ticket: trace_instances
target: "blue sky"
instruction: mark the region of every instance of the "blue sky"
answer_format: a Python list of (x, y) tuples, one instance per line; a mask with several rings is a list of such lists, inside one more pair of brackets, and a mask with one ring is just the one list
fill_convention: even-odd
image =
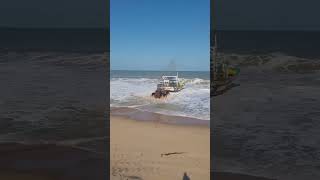
[(176, 64), (177, 70), (209, 71), (209, 50), (210, 14), (210, 4), (209, 0), (110, 0), (110, 7), (111, 53), (111, 70), (167, 70), (168, 64), (173, 60)]

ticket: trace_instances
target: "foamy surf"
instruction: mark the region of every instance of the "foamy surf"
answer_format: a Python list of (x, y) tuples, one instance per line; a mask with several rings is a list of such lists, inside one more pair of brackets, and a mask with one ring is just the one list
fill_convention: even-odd
[(286, 72), (297, 73), (303, 73), (320, 72), (320, 62), (319, 58), (311, 58), (294, 56), (279, 52), (272, 52), (274, 53), (254, 54), (248, 54), (226, 53), (219, 53), (219, 59), (223, 59), (227, 63), (243, 67), (251, 67), (257, 70), (274, 71)]
[(185, 88), (181, 92), (171, 93), (168, 97), (161, 99), (156, 99), (151, 97), (151, 93), (155, 91), (159, 79), (154, 78), (136, 77), (118, 77), (110, 79), (111, 107), (126, 107), (133, 108), (153, 113), (157, 113), (165, 115), (180, 116), (200, 119), (205, 120), (210, 120), (210, 110), (209, 112), (210, 105), (209, 101), (210, 93), (210, 80), (196, 77), (192, 78), (188, 77), (183, 79), (186, 83)]

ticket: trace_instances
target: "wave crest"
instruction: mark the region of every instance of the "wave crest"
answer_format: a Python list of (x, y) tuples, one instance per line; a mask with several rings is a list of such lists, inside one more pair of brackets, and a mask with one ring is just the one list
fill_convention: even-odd
[(284, 72), (289, 72), (306, 73), (318, 71), (320, 70), (320, 59), (314, 58), (305, 58), (294, 56), (289, 55), (281, 53), (258, 54), (242, 54), (224, 53), (220, 53), (218, 57), (219, 59), (223, 60), (229, 64), (241, 67), (255, 67), (264, 70), (272, 70)]

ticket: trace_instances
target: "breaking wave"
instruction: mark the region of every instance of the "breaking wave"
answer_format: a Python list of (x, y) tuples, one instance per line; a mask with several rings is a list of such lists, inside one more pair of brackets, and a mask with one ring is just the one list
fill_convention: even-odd
[(106, 64), (108, 57), (108, 53), (75, 53), (53, 52), (22, 52), (24, 53), (18, 52), (0, 52), (0, 63), (4, 61), (23, 61), (27, 59), (29, 61), (33, 63), (49, 63), (55, 65), (59, 65), (64, 66), (62, 65), (86, 66), (90, 66), (94, 65), (96, 66), (105, 67), (104, 64)]
[(270, 70), (282, 72), (308, 73), (315, 72), (320, 70), (320, 59), (316, 58), (306, 58), (288, 55), (283, 53), (275, 52), (277, 53), (259, 54), (246, 54), (224, 53), (220, 53), (218, 58), (230, 64), (242, 67), (254, 67), (263, 70)]
[(167, 98), (161, 99), (156, 99), (151, 97), (151, 93), (155, 91), (159, 79), (137, 78), (111, 78), (110, 84), (111, 92), (110, 101), (111, 99), (111, 107), (129, 107), (136, 108), (141, 110), (163, 114), (173, 115), (180, 116), (184, 116), (203, 119), (204, 120), (209, 120), (210, 118), (209, 114), (210, 114), (209, 108), (210, 108), (209, 100), (210, 90), (210, 80), (200, 79), (201, 78), (186, 79), (182, 79), (186, 82), (185, 89), (177, 93), (171, 93)]

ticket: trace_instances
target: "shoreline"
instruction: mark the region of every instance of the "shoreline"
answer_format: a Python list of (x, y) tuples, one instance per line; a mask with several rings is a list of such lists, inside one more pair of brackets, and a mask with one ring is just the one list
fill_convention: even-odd
[(110, 107), (110, 116), (114, 116), (127, 118), (132, 120), (141, 121), (151, 122), (155, 122), (163, 124), (179, 125), (188, 126), (193, 126), (206, 127), (210, 128), (210, 120), (197, 119), (197, 118), (183, 116), (169, 115), (162, 114), (158, 113), (145, 111), (134, 108), (128, 107)]
[(255, 176), (243, 174), (241, 174), (230, 172), (213, 172), (213, 179), (222, 180), (275, 180), (277, 179), (272, 179), (268, 178)]

